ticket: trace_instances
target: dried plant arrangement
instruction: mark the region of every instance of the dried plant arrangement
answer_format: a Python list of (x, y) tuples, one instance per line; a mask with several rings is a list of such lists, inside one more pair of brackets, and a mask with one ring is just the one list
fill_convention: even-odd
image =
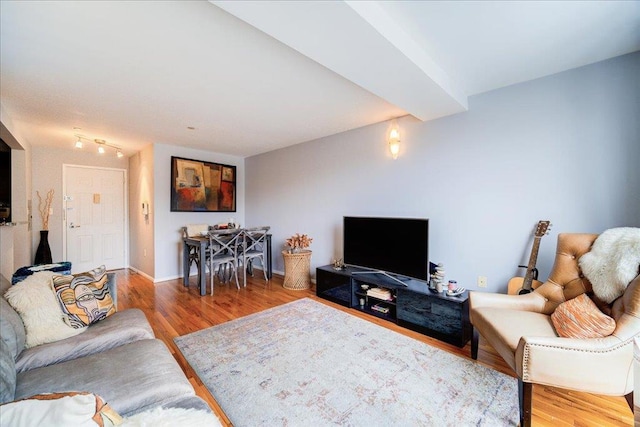
[(54, 189), (50, 189), (47, 193), (44, 202), (38, 190), (36, 193), (39, 201), (38, 202), (38, 208), (42, 221), (42, 230), (48, 230), (48, 223), (50, 212), (51, 207), (54, 194)]
[(301, 250), (309, 247), (313, 240), (314, 239), (309, 237), (305, 234), (301, 234), (297, 233), (286, 240), (285, 243), (289, 248), (289, 252), (292, 253), (298, 252)]

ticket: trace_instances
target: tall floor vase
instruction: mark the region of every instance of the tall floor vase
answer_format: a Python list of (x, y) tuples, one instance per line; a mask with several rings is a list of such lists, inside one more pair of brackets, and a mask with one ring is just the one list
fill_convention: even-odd
[(51, 251), (48, 240), (48, 230), (40, 230), (40, 242), (37, 249), (35, 256), (34, 265), (42, 264), (48, 264), (52, 263), (52, 258)]

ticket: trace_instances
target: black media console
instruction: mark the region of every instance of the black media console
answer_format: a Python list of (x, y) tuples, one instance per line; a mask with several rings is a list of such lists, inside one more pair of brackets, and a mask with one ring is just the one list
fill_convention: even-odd
[(437, 293), (430, 290), (426, 282), (412, 279), (402, 279), (407, 287), (379, 273), (364, 273), (366, 269), (347, 267), (342, 270), (335, 270), (332, 265), (316, 268), (316, 295), (346, 307), (358, 310), (395, 323), (401, 326), (424, 334), (462, 348), (471, 338), (471, 325), (469, 319), (469, 311), (468, 290), (458, 296), (448, 296), (444, 293)]

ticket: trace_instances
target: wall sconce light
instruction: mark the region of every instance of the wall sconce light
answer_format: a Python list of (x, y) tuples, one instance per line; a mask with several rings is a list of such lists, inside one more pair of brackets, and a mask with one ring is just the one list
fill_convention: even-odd
[(83, 140), (86, 141), (95, 143), (98, 147), (97, 150), (99, 154), (104, 154), (106, 151), (106, 147), (114, 149), (118, 158), (122, 158), (124, 155), (120, 147), (110, 144), (104, 140), (100, 139), (91, 139), (79, 134), (73, 135), (78, 139), (75, 143), (75, 148), (79, 149), (83, 148)]
[(389, 134), (388, 143), (390, 152), (394, 160), (397, 159), (399, 153), (400, 147), (400, 138), (399, 129), (395, 121), (393, 121)]

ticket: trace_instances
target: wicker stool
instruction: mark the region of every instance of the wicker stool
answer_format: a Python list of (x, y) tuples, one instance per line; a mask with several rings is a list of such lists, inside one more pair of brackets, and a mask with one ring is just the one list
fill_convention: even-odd
[(296, 253), (290, 253), (287, 251), (282, 251), (284, 259), (285, 273), (283, 287), (290, 290), (303, 290), (311, 288), (310, 265), (310, 260), (312, 252), (313, 251), (307, 250)]

